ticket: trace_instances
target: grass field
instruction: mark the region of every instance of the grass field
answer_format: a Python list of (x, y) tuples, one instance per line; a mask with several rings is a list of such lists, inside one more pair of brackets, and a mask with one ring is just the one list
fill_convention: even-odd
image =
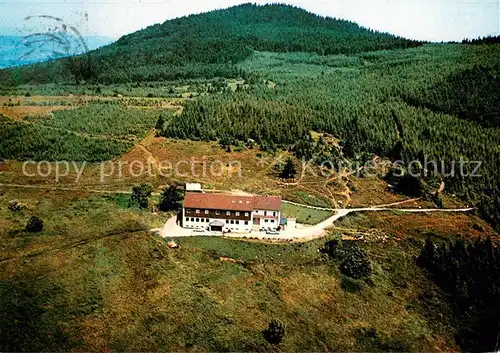
[[(416, 265), (414, 260), (426, 236), (449, 237), (453, 234), (475, 237), (495, 234), (480, 218), (467, 215), (400, 215), (388, 212), (349, 216), (339, 222), (327, 238), (306, 243), (272, 244), (206, 237), (176, 239), (181, 249), (168, 249), (166, 241), (149, 234), (148, 229), (161, 226), (169, 216), (128, 207), (130, 195), (97, 195), (90, 192), (73, 192), (2, 188), (0, 192), (0, 328), (3, 338), (0, 349), (8, 351), (71, 350), (154, 351), (158, 350), (277, 351), (263, 339), (262, 332), (273, 317), (286, 323), (287, 335), (278, 350), (403, 351), (429, 351), (456, 350), (450, 312), (446, 299)], [(325, 257), (318, 251), (328, 239), (339, 239), (346, 231), (369, 232), (375, 229), (388, 235), (384, 241), (370, 240), (362, 244), (373, 263), (374, 272), (369, 281), (353, 281), (341, 275), (336, 262)], [(45, 221), (44, 232), (33, 235), (22, 230), (30, 215), (37, 215)], [(18, 212), (9, 211), (8, 204), (15, 199), (28, 207)], [(313, 211), (312, 217), (321, 217), (315, 210), (303, 209), (299, 212)]]
[[(112, 235), (148, 230), (162, 225), (166, 220), (165, 216), (156, 216), (151, 213), (128, 207), (130, 195), (96, 195), (82, 191), (78, 192), (54, 191), (31, 189), (22, 190), (16, 189), (2, 189), (0, 200), (0, 234), (2, 234), (2, 259), (19, 256), (33, 256), (58, 247), (72, 246), (80, 241), (103, 238)], [(29, 218), (34, 215), (41, 218), (44, 222), (44, 232), (31, 235), (23, 230)], [(27, 206), (22, 211), (14, 212), (9, 209), (10, 201), (16, 201)]]
[(315, 209), (284, 203), (282, 210), (284, 217), (291, 218), (296, 218), (298, 223), (314, 225), (319, 223), (324, 220), (333, 215), (333, 212), (326, 211)]
[[(376, 258), (376, 271), (371, 285), (363, 284), (361, 292), (349, 293), (341, 288), (342, 279), (335, 264), (317, 254), (322, 241), (292, 245), (265, 245), (222, 239), (193, 238), (180, 240), (181, 250), (168, 250), (165, 242), (145, 232), (115, 234), (96, 238), (90, 235), (69, 247), (60, 242), (51, 242), (43, 252), (32, 253), (16, 252), (9, 261), (1, 260), (0, 288), (1, 331), (10, 338), (0, 344), (1, 350), (156, 350), (275, 351), (260, 334), (271, 318), (278, 318), (287, 324), (287, 333), (280, 350), (373, 350), (380, 349), (433, 351), (452, 346), (452, 332), (439, 321), (427, 321), (422, 308), (413, 304), (428, 284), (413, 263), (411, 255), (391, 247), (377, 250), (377, 254), (391, 259), (391, 268), (380, 258)], [(242, 264), (219, 261), (222, 256), (240, 260)], [(55, 236), (45, 232), (38, 237), (47, 239)], [(2, 235), (2, 245), (11, 235)]]

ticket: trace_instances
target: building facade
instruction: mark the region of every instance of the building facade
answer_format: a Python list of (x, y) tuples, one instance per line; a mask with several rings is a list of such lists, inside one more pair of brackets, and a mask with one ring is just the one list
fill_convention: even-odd
[(281, 197), (273, 196), (243, 196), (220, 194), (192, 193), (186, 193), (182, 215), (182, 224), (183, 228), (200, 229), (218, 232), (250, 233), (253, 229), (268, 228), (278, 229), (281, 216), (281, 210), (282, 202)]

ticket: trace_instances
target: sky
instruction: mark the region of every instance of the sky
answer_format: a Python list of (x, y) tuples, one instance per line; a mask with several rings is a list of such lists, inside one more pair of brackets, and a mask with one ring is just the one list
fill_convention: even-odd
[[(278, 2), (295, 5), (321, 15), (345, 19), (373, 29), (403, 36), (408, 38), (431, 41), (458, 41), (464, 38), (474, 38), (481, 36), (500, 34), (500, 0), (383, 0), (285, 0)], [(44, 26), (51, 25), (51, 19), (34, 18), (25, 19), (29, 16), (46, 15), (54, 16), (75, 27), (84, 36), (102, 35), (116, 39), (125, 34), (139, 30), (153, 24), (189, 14), (224, 8), (243, 3), (252, 2), (261, 4), (278, 1), (252, 0), (82, 0), (36, 0), (0, 0), (0, 30), (3, 35), (19, 34), (23, 35), (35, 32)]]

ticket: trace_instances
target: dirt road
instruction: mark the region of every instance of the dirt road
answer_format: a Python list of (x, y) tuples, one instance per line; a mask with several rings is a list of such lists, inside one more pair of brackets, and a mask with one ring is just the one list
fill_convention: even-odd
[[(351, 213), (358, 212), (371, 212), (392, 211), (406, 213), (424, 213), (447, 212), (468, 212), (473, 210), (472, 208), (456, 209), (399, 209), (377, 206), (366, 208), (337, 209), (335, 215), (316, 225), (312, 226), (302, 226), (304, 227), (280, 232), (280, 235), (268, 235), (262, 232), (254, 232), (246, 234), (226, 234), (225, 237), (240, 238), (254, 238), (266, 240), (301, 241), (307, 241), (323, 237), (328, 229), (333, 226), (335, 221)], [(184, 229), (177, 225), (175, 218), (171, 218), (162, 229), (153, 229), (152, 231), (164, 238), (171, 238), (197, 236), (216, 236), (221, 234), (205, 232), (207, 233), (197, 233), (190, 230)]]
[(389, 211), (407, 213), (422, 213), (445, 212), (468, 212), (473, 210), (473, 208), (457, 209), (399, 209), (377, 206), (367, 208), (339, 209), (336, 210), (336, 214), (324, 221), (314, 226), (282, 232), (282, 235), (286, 237), (286, 239), (303, 240), (311, 240), (323, 236), (327, 229), (333, 226), (334, 222), (341, 218), (346, 216), (351, 213), (356, 212), (372, 212)]

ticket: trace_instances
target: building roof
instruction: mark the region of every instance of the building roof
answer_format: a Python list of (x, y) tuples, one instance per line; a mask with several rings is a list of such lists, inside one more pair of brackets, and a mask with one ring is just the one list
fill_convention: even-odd
[(186, 193), (184, 201), (184, 207), (190, 208), (207, 209), (223, 210), (246, 211), (251, 211), (254, 209), (253, 202), (253, 197), (249, 196), (239, 196), (220, 194), (210, 194)]
[(260, 210), (266, 210), (277, 211), (281, 210), (282, 204), (282, 202), (281, 197), (277, 196), (254, 196), (254, 208)]
[(281, 210), (281, 197), (273, 196), (244, 196), (221, 194), (213, 194), (191, 193), (187, 192), (185, 196), (184, 203), (184, 207), (189, 208), (240, 211), (252, 211), (256, 209), (265, 210), (273, 210), (277, 211)]

